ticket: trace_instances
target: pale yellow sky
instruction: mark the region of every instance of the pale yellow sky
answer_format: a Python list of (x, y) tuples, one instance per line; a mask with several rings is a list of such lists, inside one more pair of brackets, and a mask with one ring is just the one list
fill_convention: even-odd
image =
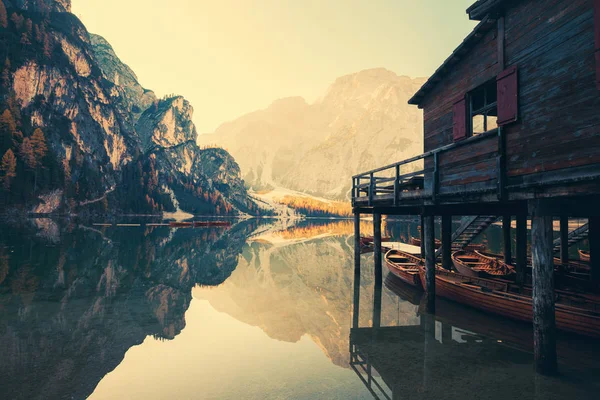
[(220, 124), (244, 114), (267, 106), (277, 98), (301, 95), (311, 102), (324, 93), (329, 84), (337, 77), (369, 68), (385, 67), (401, 75), (429, 76), (475, 26), (464, 11), (474, 0), (141, 0), (73, 0), (73, 11), (84, 23), (89, 31), (104, 36), (113, 46), (120, 58), (134, 70), (143, 86), (156, 92), (158, 96), (174, 93), (184, 95), (195, 108), (194, 120), (200, 133), (213, 131)]

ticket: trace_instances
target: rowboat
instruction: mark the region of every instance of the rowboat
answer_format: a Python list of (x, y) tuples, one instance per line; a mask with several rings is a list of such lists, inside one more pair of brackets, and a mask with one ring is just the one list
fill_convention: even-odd
[[(490, 279), (470, 277), (436, 268), (436, 295), (488, 312), (531, 323), (533, 315), (531, 289), (525, 289), (521, 291), (518, 285)], [(555, 306), (556, 324), (557, 328), (566, 331), (593, 337), (600, 337), (600, 302), (597, 297), (557, 290)], [(421, 281), (425, 283), (425, 267), (420, 265), (419, 270)]]
[(588, 262), (590, 261), (590, 253), (589, 251), (579, 250), (578, 251), (580, 259), (580, 260)]
[(471, 277), (505, 278), (515, 274), (515, 269), (511, 266), (506, 264), (499, 259), (490, 257), (476, 251), (474, 252), (457, 251), (453, 253), (451, 257), (455, 268), (460, 274)]
[(419, 272), (419, 267), (423, 262), (421, 258), (399, 250), (392, 249), (387, 252), (384, 257), (387, 266), (390, 272), (405, 282), (413, 286), (419, 287), (420, 283)]
[(184, 228), (188, 228), (193, 226), (191, 222), (170, 222), (169, 225), (171, 227)]
[(194, 221), (193, 224), (194, 227), (226, 227), (231, 226), (231, 222), (227, 221)]
[[(486, 246), (482, 244), (468, 244), (465, 248), (466, 251), (481, 251), (485, 250)], [(411, 238), (411, 244), (415, 246), (419, 247), (421, 246), (421, 242), (420, 238)], [(443, 245), (439, 239), (435, 239), (435, 248), (438, 249)]]
[[(415, 246), (420, 247), (421, 245), (421, 239), (412, 237), (411, 240), (411, 244)], [(439, 239), (435, 239), (435, 248), (438, 249), (440, 248), (442, 244), (440, 240)]]
[[(360, 243), (362, 246), (366, 246), (371, 245), (374, 243), (374, 237), (372, 236), (361, 236), (360, 239)], [(388, 237), (382, 236), (381, 241), (383, 242), (387, 242), (391, 241), (391, 237)]]

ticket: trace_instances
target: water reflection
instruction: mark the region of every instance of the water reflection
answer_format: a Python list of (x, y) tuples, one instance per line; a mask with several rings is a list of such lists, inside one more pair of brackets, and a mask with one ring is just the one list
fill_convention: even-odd
[(51, 229), (40, 229), (40, 220), (32, 224), (2, 227), (0, 235), (0, 383), (3, 398), (19, 399), (50, 398), (86, 398), (101, 379), (121, 362), (128, 349), (143, 342), (147, 335), (167, 341), (178, 335), (185, 326), (185, 313), (192, 299), (191, 290), (195, 285), (215, 285), (224, 281), (236, 267), (237, 259), (247, 236), (256, 228), (256, 222), (240, 223), (230, 230), (208, 229), (201, 232), (189, 230), (171, 230), (166, 227), (146, 228), (110, 228), (98, 229), (70, 224), (63, 226), (51, 221), (41, 221)]
[[(380, 325), (377, 321), (378, 315), (385, 314), (385, 306), (380, 309), (377, 297), (381, 291), (376, 287), (373, 312), (374, 322), (370, 325), (361, 325), (354, 322), (350, 336), (350, 366), (374, 399), (458, 399), (475, 398), (498, 399), (512, 398), (525, 399), (579, 399), (596, 398), (600, 385), (597, 379), (600, 369), (598, 361), (600, 350), (598, 341), (572, 335), (559, 334), (557, 347), (562, 375), (554, 378), (547, 378), (535, 374), (533, 367), (532, 344), (532, 330), (531, 325), (495, 317), (443, 299), (436, 299), (436, 316), (426, 314), (421, 291), (406, 284), (390, 274), (385, 280), (385, 288), (392, 291), (405, 301), (418, 307), (417, 313), (420, 317), (415, 324), (398, 324)], [(355, 293), (354, 302), (360, 302), (360, 293)]]
[[(483, 390), (483, 384), (504, 385), (507, 389), (540, 391), (544, 386), (532, 375), (530, 327), (490, 317), (452, 303), (438, 302), (435, 320), (420, 312), (421, 293), (384, 273), (384, 282), (377, 282), (372, 253), (361, 255), (361, 272), (354, 274), (353, 227), (351, 221), (307, 221), (291, 226), (274, 221), (242, 221), (227, 229), (171, 229), (167, 227), (99, 227), (88, 224), (35, 219), (18, 225), (0, 226), (0, 397), (9, 399), (72, 398), (248, 398), (364, 399), (385, 393), (391, 398), (493, 398), (495, 391)], [(568, 339), (560, 341), (559, 355), (566, 364), (577, 364), (585, 370), (579, 381), (599, 372), (593, 344)], [(384, 232), (396, 240), (419, 236), (416, 221), (388, 222)], [(556, 393), (569, 392), (584, 399), (591, 382), (561, 381)], [(482, 240), (495, 241), (493, 228)], [(360, 380), (351, 368), (360, 370)]]

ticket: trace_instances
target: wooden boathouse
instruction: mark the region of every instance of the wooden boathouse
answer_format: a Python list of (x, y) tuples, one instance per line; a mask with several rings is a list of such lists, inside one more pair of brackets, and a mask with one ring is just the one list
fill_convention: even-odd
[[(517, 270), (517, 282), (523, 285), (526, 278), (528, 219), (531, 223), (531, 247), (534, 349), (537, 369), (544, 374), (556, 371), (555, 331), (554, 256), (559, 255), (564, 266), (568, 261), (568, 247), (578, 238), (587, 236), (590, 244), (590, 283), (596, 289), (600, 281), (600, 0), (479, 0), (466, 10), (469, 18), (480, 22), (408, 103), (424, 110), (424, 154), (354, 176), (352, 195), (357, 246), (360, 233), (360, 214), (372, 214), (374, 223), (376, 279), (381, 280), (381, 215), (420, 215), (422, 219), (423, 251), (426, 267), (427, 304), (430, 311), (435, 311), (435, 267), (437, 256), (441, 256), (442, 266), (451, 268), (451, 251), (464, 247), (479, 232), (500, 218), (503, 222), (506, 261), (513, 263), (510, 240), (511, 220), (516, 220), (517, 245), (514, 264)], [(435, 254), (434, 217), (442, 217), (441, 249)], [(587, 218), (588, 224), (574, 232), (568, 229), (568, 218)], [(452, 232), (452, 216), (469, 216), (457, 231)], [(560, 240), (553, 238), (553, 219), (560, 219)], [(359, 245), (355, 268), (360, 269)]]

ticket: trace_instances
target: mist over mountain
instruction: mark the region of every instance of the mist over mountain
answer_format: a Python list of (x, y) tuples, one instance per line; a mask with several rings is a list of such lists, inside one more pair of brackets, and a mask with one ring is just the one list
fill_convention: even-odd
[(410, 78), (382, 68), (365, 70), (338, 78), (319, 100), (309, 105), (302, 97), (293, 97), (276, 100), (268, 108), (247, 114), (233, 121), (222, 124), (214, 133), (202, 135), (198, 138), (200, 144), (216, 144), (222, 146), (230, 152), (239, 164), (246, 183), (255, 189), (282, 187), (334, 199), (348, 199), (351, 182), (351, 176), (359, 172), (397, 161), (421, 153), (423, 149), (422, 134), (422, 115), (420, 110), (407, 104), (408, 100), (425, 82), (425, 78)]

